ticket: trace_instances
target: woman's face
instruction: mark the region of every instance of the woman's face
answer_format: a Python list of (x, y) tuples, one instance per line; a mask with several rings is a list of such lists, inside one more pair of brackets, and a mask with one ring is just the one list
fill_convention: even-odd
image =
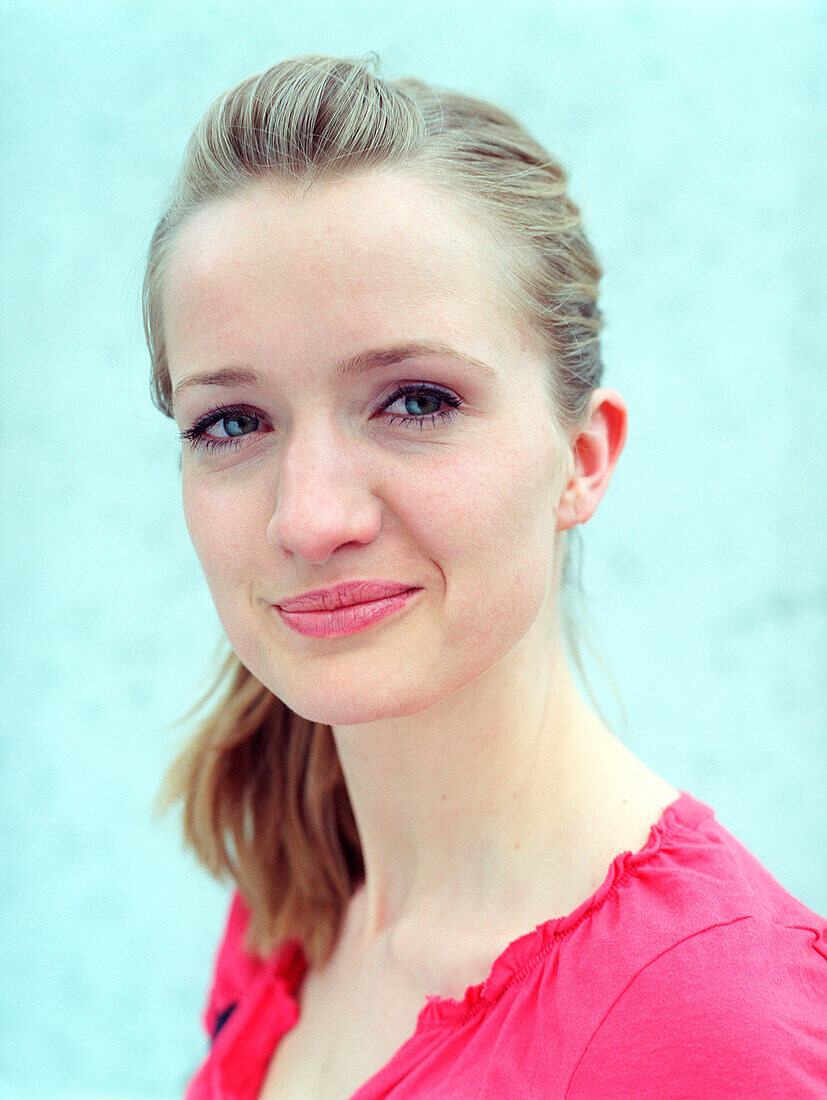
[[(185, 225), (170, 261), (164, 296), (167, 346), (177, 425), (202, 436), (182, 441), (183, 501), (187, 525), (226, 634), (242, 663), (294, 711), (315, 721), (347, 725), (418, 713), (487, 672), (529, 634), (544, 638), (556, 622), (555, 509), (570, 472), (568, 451), (553, 421), (546, 392), (546, 363), (538, 339), (508, 310), (497, 278), (499, 255), (482, 229), (429, 185), (400, 173), (376, 173), (319, 187), (301, 200), (262, 185), (240, 197), (205, 207)], [(356, 633), (311, 637), (288, 626), (276, 606), (283, 599), (355, 579), (382, 579), (417, 589), (393, 614)]]

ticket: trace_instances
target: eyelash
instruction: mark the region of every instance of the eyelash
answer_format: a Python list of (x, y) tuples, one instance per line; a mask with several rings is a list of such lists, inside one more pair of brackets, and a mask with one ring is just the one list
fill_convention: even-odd
[[(264, 419), (245, 406), (235, 405), (214, 410), (201, 418), (191, 428), (180, 432), (180, 438), (189, 442), (194, 449), (203, 448), (209, 451), (236, 446), (252, 432), (225, 439), (210, 438), (207, 434), (207, 429), (223, 420), (246, 418), (260, 421)], [(387, 408), (401, 397), (426, 395), (438, 398), (450, 407), (439, 412), (417, 417), (409, 415), (391, 414), (389, 418), (392, 424), (418, 423), (421, 431), (425, 421), (435, 425), (439, 421), (449, 422), (463, 405), (459, 398), (447, 391), (431, 385), (417, 384), (400, 384), (379, 409)]]

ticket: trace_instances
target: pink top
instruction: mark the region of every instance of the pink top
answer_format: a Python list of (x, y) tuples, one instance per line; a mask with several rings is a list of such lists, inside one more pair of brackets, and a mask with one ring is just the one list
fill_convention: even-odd
[[(711, 808), (684, 792), (666, 809), (641, 850), (617, 855), (599, 889), (568, 916), (550, 919), (506, 946), (483, 983), (468, 987), (462, 1001), (428, 997), (413, 1034), (384, 1067), (358, 1089), (351, 1100), (438, 1100), (530, 1100), (590, 1100), (613, 1097), (658, 1100), (701, 1098), (827, 1098), (827, 922), (787, 893), (747, 849), (718, 823)], [(249, 911), (236, 891), (216, 961), (214, 980), (203, 1019), (213, 1046), (190, 1084), (184, 1100), (256, 1100), (276, 1044), (298, 1019), (296, 992), (308, 964), (298, 940), (287, 940), (266, 960), (247, 954), (241, 943)]]

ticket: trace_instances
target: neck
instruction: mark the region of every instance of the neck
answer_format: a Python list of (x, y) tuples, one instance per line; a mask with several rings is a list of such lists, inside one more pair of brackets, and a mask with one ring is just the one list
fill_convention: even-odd
[(545, 913), (538, 921), (568, 912), (600, 884), (614, 855), (610, 834), (620, 803), (627, 801), (633, 772), (647, 769), (629, 753), (584, 703), (570, 676), (559, 637), (552, 646), (537, 644), (531, 632), (500, 662), (481, 677), (419, 714), (332, 729), (361, 839), (366, 875), (358, 894), (357, 949), (365, 951), (380, 943), (421, 940), (426, 931), (486, 929), (489, 935), (520, 914)]

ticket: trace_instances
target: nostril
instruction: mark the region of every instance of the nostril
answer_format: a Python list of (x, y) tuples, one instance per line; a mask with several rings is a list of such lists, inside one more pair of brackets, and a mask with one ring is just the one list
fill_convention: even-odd
[(298, 496), (289, 501), (283, 499), (272, 513), (267, 525), (266, 536), (271, 545), (299, 556), (315, 564), (323, 564), (334, 551), (346, 547), (361, 548), (374, 541), (382, 530), (383, 518), (381, 503), (363, 493), (358, 497), (351, 495), (331, 499), (330, 495)]

